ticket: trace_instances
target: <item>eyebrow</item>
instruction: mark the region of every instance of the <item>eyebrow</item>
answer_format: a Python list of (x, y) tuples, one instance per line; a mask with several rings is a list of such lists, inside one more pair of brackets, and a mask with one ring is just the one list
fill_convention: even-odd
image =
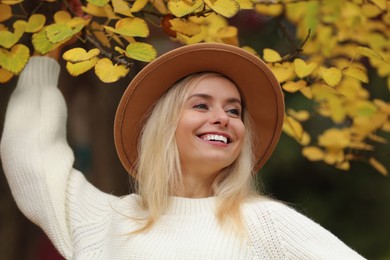
[[(199, 93), (194, 93), (196, 94), (192, 94), (188, 99), (189, 100), (193, 98), (198, 97), (208, 100), (211, 100), (213, 97), (207, 94)], [(227, 99), (227, 103), (238, 103), (241, 107), (242, 105), (241, 100), (237, 98), (233, 97)]]

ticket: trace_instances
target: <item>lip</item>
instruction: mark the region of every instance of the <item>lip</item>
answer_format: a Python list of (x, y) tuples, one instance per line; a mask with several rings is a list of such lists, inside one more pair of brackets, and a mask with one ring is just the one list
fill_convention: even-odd
[[(230, 135), (226, 133), (222, 132), (203, 132), (205, 133), (197, 134), (196, 136), (203, 141), (211, 144), (218, 145), (226, 146), (232, 143), (232, 139)], [(210, 141), (204, 140), (204, 139), (200, 137), (205, 135), (220, 135), (226, 137), (228, 141), (226, 144), (221, 142)]]

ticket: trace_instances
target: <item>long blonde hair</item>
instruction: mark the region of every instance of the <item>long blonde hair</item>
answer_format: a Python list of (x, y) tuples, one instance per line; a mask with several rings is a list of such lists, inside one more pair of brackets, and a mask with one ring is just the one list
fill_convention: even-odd
[[(207, 77), (214, 76), (224, 77), (215, 73), (200, 73), (188, 76), (172, 86), (157, 102), (144, 126), (139, 143), (139, 159), (136, 168), (137, 179), (136, 188), (141, 198), (141, 207), (148, 212), (145, 226), (136, 232), (137, 233), (148, 230), (168, 208), (170, 197), (174, 195), (175, 188), (182, 184), (181, 166), (175, 136), (177, 126), (184, 103), (188, 98), (193, 88), (201, 80)], [(244, 107), (243, 119), (245, 126), (245, 138), (242, 150), (233, 164), (222, 170), (213, 183), (212, 190), (217, 199), (217, 220), (223, 225), (227, 220), (231, 220), (237, 231), (242, 230), (243, 224), (240, 211), (240, 205), (255, 192), (252, 175), (253, 171), (252, 130), (249, 116)]]

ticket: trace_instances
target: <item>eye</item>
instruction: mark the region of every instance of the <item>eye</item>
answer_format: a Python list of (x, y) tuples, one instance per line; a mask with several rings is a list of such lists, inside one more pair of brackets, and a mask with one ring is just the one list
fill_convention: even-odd
[(193, 107), (193, 108), (201, 110), (208, 110), (209, 108), (209, 106), (207, 104), (203, 103), (197, 103), (199, 104), (195, 104)]
[(241, 115), (241, 111), (239, 109), (235, 108), (231, 109), (230, 109), (226, 111), (227, 113), (232, 115), (236, 117), (239, 117)]

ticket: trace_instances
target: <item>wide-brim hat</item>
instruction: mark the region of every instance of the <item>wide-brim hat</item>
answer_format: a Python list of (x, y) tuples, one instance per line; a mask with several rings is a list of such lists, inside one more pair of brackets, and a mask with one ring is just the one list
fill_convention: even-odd
[(254, 133), (254, 145), (255, 169), (259, 170), (269, 158), (273, 151), (281, 134), (284, 112), (284, 98), (279, 83), (267, 65), (256, 56), (240, 48), (225, 44), (215, 43), (199, 43), (178, 48), (166, 53), (145, 66), (132, 80), (121, 98), (115, 118), (114, 129), (114, 136), (115, 144), (120, 160), (124, 167), (130, 174), (134, 175), (134, 169), (138, 156), (138, 143), (146, 115), (164, 93), (175, 83), (184, 77), (194, 73), (203, 72), (214, 72), (222, 74), (234, 82), (240, 93), (252, 121)]

